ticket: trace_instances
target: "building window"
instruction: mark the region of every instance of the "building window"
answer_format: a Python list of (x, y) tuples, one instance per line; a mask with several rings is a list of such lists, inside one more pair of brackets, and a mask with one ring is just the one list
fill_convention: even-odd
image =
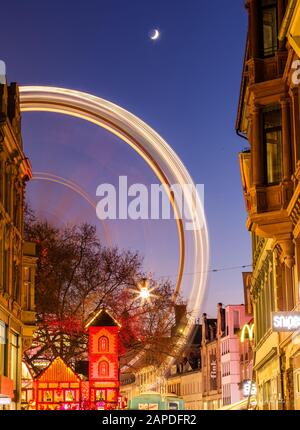
[(105, 336), (103, 336), (98, 339), (98, 351), (101, 352), (109, 352), (109, 341), (107, 337)]
[(274, 280), (273, 267), (273, 263), (270, 263), (268, 286), (269, 286), (270, 298), (270, 308), (271, 312), (274, 312), (275, 310), (275, 305), (274, 288)]
[[(4, 177), (3, 173), (0, 176), (0, 203), (3, 204), (3, 198), (4, 182)], [(5, 172), (4, 171), (4, 164), (2, 160), (0, 160), (0, 172)]]
[(255, 337), (258, 343), (259, 342), (262, 336), (262, 334), (261, 325), (262, 325), (260, 317), (261, 317), (260, 302), (260, 296), (258, 296), (255, 309), (255, 314), (254, 318), (256, 319), (257, 323), (255, 326), (256, 331), (255, 336)]
[(271, 408), (271, 382), (270, 380), (263, 384), (263, 409), (266, 410), (270, 410)]
[(26, 309), (30, 309), (30, 287), (31, 271), (30, 267), (26, 266), (24, 266), (23, 271), (23, 279), (22, 298), (22, 306)]
[(10, 177), (9, 173), (6, 173), (5, 176), (5, 208), (8, 214), (10, 214), (10, 206), (11, 200), (10, 202), (11, 196), (11, 186)]
[(261, 22), (262, 44), (262, 53), (264, 58), (274, 56), (278, 48), (278, 42), (277, 8), (275, 0), (261, 0)]
[(3, 286), (5, 291), (8, 292), (9, 292), (9, 253), (7, 249), (4, 247), (6, 246), (4, 242), (3, 264)]
[(234, 310), (233, 313), (234, 332), (234, 333), (238, 333), (237, 332), (240, 328), (240, 317), (239, 312), (238, 310)]
[(0, 375), (6, 375), (7, 373), (7, 330), (6, 326), (4, 322), (0, 321)]
[(18, 352), (19, 344), (18, 346), (19, 337), (17, 334), (11, 333), (11, 379), (13, 380), (14, 388), (15, 389), (17, 389), (18, 381), (18, 371), (19, 363)]
[(101, 377), (108, 376), (109, 374), (109, 366), (108, 362), (105, 361), (101, 361), (98, 366), (98, 375)]
[(265, 157), (266, 164), (265, 168), (266, 172), (266, 181), (268, 185), (273, 184), (279, 183), (282, 179), (282, 138), (281, 115), (281, 111), (279, 107), (275, 107), (271, 108), (263, 109), (263, 130), (264, 134), (263, 137), (264, 141)]
[(297, 373), (296, 376), (296, 384), (297, 394), (300, 394), (300, 373)]

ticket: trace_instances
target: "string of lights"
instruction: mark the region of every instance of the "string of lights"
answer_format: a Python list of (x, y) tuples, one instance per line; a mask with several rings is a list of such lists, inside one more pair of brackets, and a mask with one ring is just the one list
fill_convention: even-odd
[[(244, 269), (252, 267), (252, 264), (247, 264), (249, 265), (242, 265), (238, 266), (226, 267), (214, 269), (209, 269), (206, 271), (191, 272), (183, 273), (183, 276), (191, 276), (196, 274), (209, 273), (216, 273), (226, 271), (230, 271)], [(160, 278), (166, 278), (175, 277), (178, 275), (173, 275), (175, 274), (171, 275), (161, 275)]]

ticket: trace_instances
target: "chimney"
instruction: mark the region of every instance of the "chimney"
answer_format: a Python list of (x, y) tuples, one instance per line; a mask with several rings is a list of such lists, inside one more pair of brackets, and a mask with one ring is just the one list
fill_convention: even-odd
[(176, 305), (175, 308), (175, 323), (177, 327), (181, 324), (182, 324), (186, 323), (187, 319), (187, 309), (186, 305)]
[(208, 329), (207, 318), (207, 314), (205, 313), (203, 313), (202, 318), (202, 343), (205, 343), (207, 341), (208, 337)]
[(0, 60), (0, 84), (6, 84), (6, 65), (4, 61), (2, 60)]
[(218, 307), (217, 324), (217, 336), (220, 337), (225, 333), (225, 310), (222, 303), (218, 303)]
[(174, 312), (175, 310), (175, 323), (173, 327), (171, 329), (171, 336), (175, 336), (180, 332), (181, 328), (183, 328), (187, 322), (187, 309), (186, 305), (175, 305)]

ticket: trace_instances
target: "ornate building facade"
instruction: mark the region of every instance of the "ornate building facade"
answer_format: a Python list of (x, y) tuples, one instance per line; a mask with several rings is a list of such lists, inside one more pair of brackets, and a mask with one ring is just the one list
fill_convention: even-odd
[(202, 319), (202, 335), (201, 352), (202, 374), (202, 404), (204, 410), (215, 410), (220, 408), (222, 404), (222, 390), (221, 367), (221, 339), (225, 332), (225, 310), (220, 302), (218, 305), (218, 312), (217, 319), (208, 319), (206, 314), (204, 312)]
[(243, 385), (245, 381), (252, 378), (252, 374), (246, 372), (242, 372), (242, 368), (246, 367), (244, 362), (249, 359), (248, 354), (248, 349), (245, 348), (247, 345), (241, 345), (240, 338), (240, 329), (246, 324), (251, 321), (252, 316), (246, 314), (245, 305), (228, 305), (225, 309), (225, 332), (220, 342), (221, 354), (221, 370), (222, 392), (222, 406), (234, 404), (243, 400)]
[(31, 167), (23, 151), (21, 133), (21, 127), (18, 88), (16, 84), (0, 84), (0, 91), (0, 408), (20, 408), (21, 372), (21, 363), (22, 351), (30, 345), (35, 323), (34, 298), (35, 245), (30, 243), (24, 244), (23, 233), (24, 195), (26, 182), (31, 178)]
[(250, 147), (240, 154), (240, 162), (242, 182), (247, 213), (247, 227), (252, 237), (253, 265), (250, 292), (254, 310), (255, 340), (255, 357), (254, 368), (256, 375), (258, 408), (263, 409), (300, 409), (300, 340), (297, 332), (278, 332), (272, 329), (272, 314), (279, 311), (293, 313), (300, 310), (300, 291), (299, 287), (300, 253), (300, 113), (299, 83), (295, 78), (295, 60), (299, 59), (294, 49), (290, 33), (291, 23), (299, 7), (299, 0), (246, 0), (246, 6), (249, 18), (248, 32), (236, 128), (238, 134), (249, 141)]

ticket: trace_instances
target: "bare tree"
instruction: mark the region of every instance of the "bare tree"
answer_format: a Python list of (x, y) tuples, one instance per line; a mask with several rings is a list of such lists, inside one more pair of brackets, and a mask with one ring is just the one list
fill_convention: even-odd
[(40, 360), (51, 360), (59, 354), (69, 363), (85, 358), (87, 350), (87, 335), (84, 329), (84, 325), (89, 315), (105, 305), (122, 325), (120, 334), (121, 358), (124, 362), (129, 361), (129, 357), (146, 349), (152, 361), (161, 359), (161, 355), (170, 353), (170, 341), (166, 342), (166, 338), (170, 337), (170, 330), (174, 322), (173, 314), (172, 287), (170, 281), (158, 283), (151, 279), (149, 286), (151, 294), (150, 300), (142, 300), (138, 293), (137, 281), (145, 276), (142, 270), (142, 259), (139, 254), (102, 246), (96, 234), (96, 227), (86, 224), (62, 228), (58, 228), (45, 221), (37, 220), (32, 212), (28, 210), (25, 220), (26, 239), (33, 241), (37, 244), (38, 258), (36, 280), (36, 294), (37, 328), (32, 346), (24, 354), (24, 358), (37, 372)]

